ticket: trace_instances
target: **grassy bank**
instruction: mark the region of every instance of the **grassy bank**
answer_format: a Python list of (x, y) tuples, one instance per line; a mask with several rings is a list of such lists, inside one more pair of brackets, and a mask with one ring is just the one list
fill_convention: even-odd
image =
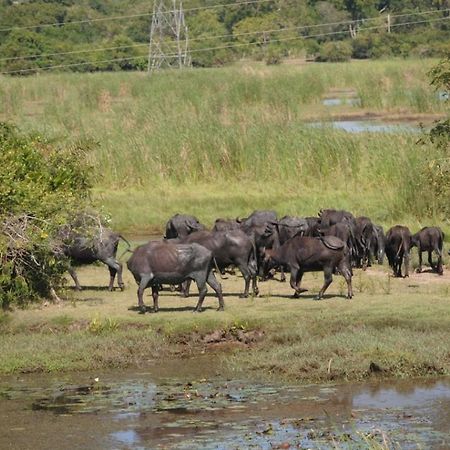
[[(432, 209), (433, 196), (423, 190), (417, 196), (418, 173), (434, 149), (416, 145), (418, 136), (409, 134), (351, 134), (330, 129), (313, 129), (304, 122), (330, 118), (386, 114), (400, 119), (420, 115), (429, 119), (445, 114), (445, 107), (430, 87), (427, 72), (435, 62), (430, 60), (367, 61), (354, 63), (268, 66), (254, 63), (219, 69), (159, 73), (150, 78), (138, 73), (74, 74), (55, 74), (19, 79), (2, 78), (0, 116), (17, 123), (25, 130), (33, 129), (55, 138), (92, 139), (99, 143), (89, 156), (98, 173), (94, 198), (112, 213), (114, 226), (122, 231), (143, 232), (160, 228), (170, 215), (176, 212), (193, 213), (209, 224), (218, 216), (242, 216), (256, 208), (274, 208), (281, 214), (316, 214), (320, 208), (333, 206), (369, 215), (384, 224), (402, 221), (415, 226)], [(343, 93), (360, 97), (360, 106), (343, 105), (331, 108), (322, 105), (323, 97), (339, 95)]]
[[(216, 313), (217, 299), (211, 295), (206, 300), (206, 311), (199, 315), (191, 314), (196, 302), (195, 294), (189, 299), (182, 299), (176, 294), (165, 291), (160, 300), (161, 313), (140, 315), (133, 308), (136, 304), (135, 285), (127, 271), (125, 275), (127, 290), (110, 293), (103, 289), (108, 277), (105, 267), (92, 267), (79, 270), (81, 283), (89, 287), (80, 293), (68, 292), (69, 298), (61, 305), (42, 305), (1, 316), (0, 329), (2, 344), (0, 351), (0, 373), (44, 371), (85, 370), (104, 368), (144, 366), (166, 356), (184, 356), (226, 348), (232, 352), (221, 353), (224, 364), (237, 370), (243, 370), (257, 377), (269, 377), (303, 382), (325, 380), (356, 380), (371, 376), (370, 366), (379, 371), (378, 375), (401, 377), (450, 373), (450, 317), (448, 313), (450, 293), (450, 276), (448, 272), (442, 277), (428, 273), (411, 275), (409, 279), (391, 279), (386, 268), (373, 268), (366, 272), (358, 271), (354, 277), (355, 298), (350, 301), (344, 299), (345, 283), (341, 277), (336, 277), (324, 301), (316, 302), (311, 299), (322, 283), (322, 274), (306, 274), (304, 284), (309, 290), (302, 299), (291, 299), (290, 287), (274, 280), (261, 284), (261, 297), (244, 300), (237, 297), (243, 286), (243, 278), (231, 277), (222, 281), (225, 293), (226, 310), (222, 313)], [(151, 295), (146, 295), (146, 303), (151, 306)]]

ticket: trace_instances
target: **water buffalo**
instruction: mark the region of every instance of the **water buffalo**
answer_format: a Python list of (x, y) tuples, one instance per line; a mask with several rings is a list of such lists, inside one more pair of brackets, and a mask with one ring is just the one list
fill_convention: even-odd
[(348, 222), (339, 222), (327, 228), (319, 228), (320, 236), (334, 236), (338, 238), (347, 245), (347, 248), (349, 253), (350, 263), (355, 262), (356, 260), (356, 248), (355, 237), (353, 234), (353, 230)]
[(302, 291), (300, 285), (304, 272), (319, 271), (323, 270), (324, 274), (324, 284), (317, 296), (316, 299), (321, 299), (324, 293), (332, 281), (332, 274), (337, 269), (344, 277), (347, 283), (348, 291), (347, 298), (351, 299), (353, 295), (352, 286), (352, 273), (348, 250), (345, 243), (336, 237), (331, 236), (327, 236), (320, 239), (312, 237), (302, 236), (296, 236), (285, 243), (277, 249), (265, 250), (264, 267), (265, 273), (277, 264), (283, 264), (289, 266), (291, 271), (291, 276), (290, 283), (295, 292), (294, 297), (298, 297)]
[(385, 242), (386, 238), (384, 232), (383, 227), (377, 224), (373, 224), (374, 234), (373, 232), (372, 238), (370, 244), (370, 258), (376, 258), (379, 265), (383, 264), (384, 257), (385, 253)]
[(197, 218), (193, 216), (187, 215), (176, 214), (167, 222), (166, 226), (165, 239), (183, 238), (192, 232), (204, 230), (205, 226), (200, 223)]
[(116, 256), (119, 242), (121, 238), (130, 248), (130, 245), (124, 237), (106, 228), (97, 229), (93, 235), (89, 236), (78, 233), (69, 228), (63, 228), (59, 234), (58, 238), (61, 242), (58, 246), (57, 253), (61, 253), (69, 259), (69, 273), (73, 279), (77, 290), (81, 290), (81, 286), (73, 266), (88, 264), (98, 261), (100, 261), (107, 265), (110, 273), (110, 281), (108, 289), (112, 291), (114, 287), (114, 281), (117, 273), (118, 283), (119, 287), (123, 290), (124, 286), (122, 275), (122, 265), (116, 258)]
[(147, 287), (151, 287), (155, 313), (159, 310), (158, 301), (159, 291), (161, 284), (179, 284), (190, 278), (196, 282), (199, 292), (199, 299), (194, 311), (199, 313), (202, 309), (202, 304), (207, 292), (206, 283), (212, 287), (218, 296), (219, 304), (218, 310), (224, 310), (224, 303), (221, 286), (216, 279), (212, 270), (213, 266), (213, 259), (212, 252), (206, 248), (196, 243), (188, 244), (173, 243), (169, 241), (151, 241), (144, 245), (137, 247), (126, 265), (133, 275), (139, 287), (137, 292), (139, 309), (143, 314), (146, 310), (143, 300), (143, 292)]
[(305, 235), (309, 227), (306, 219), (298, 217), (290, 216), (285, 216), (276, 222), (275, 222), (278, 228), (280, 246), (288, 240), (297, 235)]
[[(419, 266), (417, 270), (419, 274), (422, 270), (422, 252), (427, 251), (428, 253), (428, 261), (432, 269), (442, 276), (443, 272), (443, 268), (442, 259), (444, 235), (441, 229), (437, 227), (425, 227), (413, 235), (411, 241), (411, 246), (415, 246), (418, 248), (419, 262)], [(438, 260), (436, 266), (432, 263), (432, 252), (434, 251), (438, 254)]]
[(411, 246), (411, 240), (412, 236), (410, 231), (407, 226), (396, 225), (388, 230), (386, 234), (386, 244), (385, 248), (390, 267), (392, 267), (395, 277), (402, 277), (402, 271), (401, 269), (403, 261), (405, 266), (405, 277), (409, 277), (409, 253)]
[(241, 230), (245, 232), (253, 241), (255, 245), (257, 254), (258, 273), (262, 277), (262, 263), (264, 256), (264, 249), (279, 248), (279, 240), (278, 229), (276, 225), (277, 218), (275, 211), (254, 211), (249, 217), (241, 220)]
[(268, 223), (277, 221), (277, 213), (272, 210), (256, 210), (248, 217), (240, 220), (241, 226), (243, 229), (254, 226), (260, 226), (264, 225)]
[(321, 222), (319, 217), (305, 217), (305, 219), (308, 225), (308, 228), (305, 234), (306, 236), (315, 237), (320, 237), (320, 228)]
[[(246, 235), (242, 230), (232, 230), (224, 232), (217, 232), (201, 231), (190, 234), (180, 242), (187, 243), (191, 243), (195, 242), (205, 247), (211, 251), (219, 270), (222, 271), (226, 268), (231, 265), (238, 267), (242, 274), (245, 281), (245, 287), (244, 292), (241, 297), (248, 297), (249, 293), (250, 281), (252, 281), (252, 286), (254, 295), (258, 295), (259, 291), (257, 285), (257, 270), (256, 251), (255, 246), (251, 238)], [(189, 291), (189, 285), (186, 285), (183, 293), (187, 296)]]
[(356, 267), (361, 267), (364, 269), (370, 265), (370, 251), (371, 243), (375, 234), (374, 226), (372, 222), (369, 218), (364, 216), (360, 216), (355, 219), (355, 224), (354, 231), (355, 235), (356, 251), (355, 260), (356, 258)]
[(348, 222), (354, 224), (355, 217), (349, 212), (344, 210), (324, 209), (319, 212), (319, 215), (321, 224), (321, 228), (325, 228), (340, 222)]
[(213, 225), (212, 231), (228, 231), (238, 229), (240, 229), (241, 223), (239, 219), (222, 219), (220, 218), (215, 220), (214, 227)]

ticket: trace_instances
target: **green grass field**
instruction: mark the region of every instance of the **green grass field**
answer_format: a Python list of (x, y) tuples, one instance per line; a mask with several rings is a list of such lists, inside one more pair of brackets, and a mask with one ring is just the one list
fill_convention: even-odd
[[(98, 143), (88, 155), (97, 172), (94, 194), (95, 201), (112, 215), (114, 228), (132, 233), (160, 231), (168, 217), (177, 212), (193, 213), (209, 225), (219, 216), (231, 217), (242, 216), (258, 208), (276, 209), (280, 214), (315, 215), (320, 208), (331, 207), (351, 209), (356, 215), (367, 215), (386, 226), (399, 222), (407, 223), (413, 228), (436, 222), (448, 227), (436, 213), (434, 194), (417, 175), (435, 150), (417, 144), (419, 135), (403, 133), (351, 134), (329, 128), (319, 129), (308, 126), (306, 122), (341, 117), (370, 117), (378, 115), (397, 120), (413, 119), (427, 122), (446, 114), (446, 107), (430, 86), (427, 72), (437, 62), (433, 60), (395, 60), (345, 63), (267, 66), (259, 63), (244, 63), (227, 68), (165, 72), (150, 77), (137, 73), (53, 74), (24, 78), (3, 78), (0, 90), (0, 119), (13, 121), (26, 131), (35, 130), (52, 138), (73, 141), (88, 139)], [(360, 97), (361, 106), (326, 107), (322, 103), (323, 98), (342, 94)]]
[[(82, 370), (146, 365), (149, 361), (174, 355), (182, 357), (200, 353), (226, 350), (220, 358), (228, 367), (260, 377), (305, 382), (333, 380), (359, 380), (370, 376), (369, 366), (373, 362), (381, 368), (383, 376), (407, 377), (450, 373), (450, 355), (448, 345), (450, 341), (450, 277), (448, 269), (443, 277), (431, 273), (413, 274), (407, 279), (391, 279), (387, 267), (374, 267), (365, 272), (357, 270), (353, 279), (355, 296), (351, 301), (344, 298), (346, 287), (342, 277), (335, 277), (323, 301), (312, 300), (323, 282), (322, 273), (306, 274), (302, 285), (310, 290), (299, 299), (290, 298), (292, 291), (288, 284), (273, 280), (260, 284), (261, 292), (259, 298), (239, 299), (238, 294), (243, 290), (243, 279), (234, 275), (221, 280), (225, 295), (226, 312), (216, 312), (217, 299), (210, 293), (205, 301), (206, 310), (200, 314), (191, 313), (198, 299), (194, 288), (189, 299), (181, 299), (177, 293), (161, 292), (159, 313), (140, 315), (137, 311), (136, 286), (129, 272), (125, 270), (126, 291), (109, 293), (106, 289), (108, 273), (104, 266), (80, 268), (79, 277), (86, 289), (80, 293), (68, 289), (66, 301), (59, 305), (41, 305), (2, 316), (0, 327), (3, 345), (0, 350), (0, 373), (73, 370)], [(262, 334), (261, 340), (246, 344), (239, 341), (239, 332), (250, 333), (256, 330)], [(227, 334), (225, 342), (208, 342), (205, 336)], [(152, 305), (150, 292), (146, 292), (145, 300), (148, 306)]]

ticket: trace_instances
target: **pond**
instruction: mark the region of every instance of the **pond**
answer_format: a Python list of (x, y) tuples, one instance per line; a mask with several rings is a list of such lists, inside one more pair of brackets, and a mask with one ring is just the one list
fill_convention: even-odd
[(205, 355), (195, 359), (165, 361), (144, 370), (62, 375), (24, 375), (2, 378), (0, 386), (0, 448), (33, 449), (67, 448), (76, 449), (145, 449), (149, 448), (200, 449), (344, 448), (368, 448), (371, 444), (386, 441), (402, 448), (445, 448), (450, 439), (450, 382), (449, 378), (393, 381), (372, 380), (366, 383), (304, 386), (256, 381), (243, 375), (228, 374), (214, 357)]
[(378, 121), (360, 120), (336, 120), (332, 121), (314, 122), (308, 123), (308, 126), (315, 127), (328, 127), (343, 130), (350, 133), (372, 132), (377, 133), (418, 133), (422, 130), (418, 125), (403, 123), (390, 123)]

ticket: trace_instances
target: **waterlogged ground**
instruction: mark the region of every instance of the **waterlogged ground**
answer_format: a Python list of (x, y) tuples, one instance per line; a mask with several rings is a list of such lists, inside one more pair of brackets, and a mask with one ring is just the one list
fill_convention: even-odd
[(123, 449), (161, 448), (166, 449), (197, 449), (348, 448), (367, 448), (377, 443), (386, 443), (389, 448), (426, 448), (445, 449), (450, 445), (450, 378), (401, 381), (374, 381), (364, 384), (318, 385), (301, 386), (259, 382), (227, 373), (213, 356), (203, 356), (198, 358), (160, 363), (143, 371), (44, 376), (34, 375), (2, 378), (0, 385), (0, 449), (52, 449), (56, 448)]

